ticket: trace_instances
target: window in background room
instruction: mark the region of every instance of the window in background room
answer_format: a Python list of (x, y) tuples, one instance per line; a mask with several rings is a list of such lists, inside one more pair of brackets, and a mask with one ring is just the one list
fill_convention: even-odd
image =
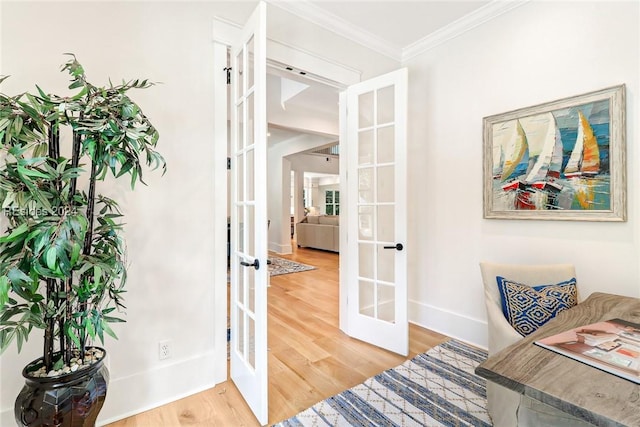
[(339, 202), (340, 204), (339, 191), (337, 190), (325, 190), (325, 215), (339, 215)]

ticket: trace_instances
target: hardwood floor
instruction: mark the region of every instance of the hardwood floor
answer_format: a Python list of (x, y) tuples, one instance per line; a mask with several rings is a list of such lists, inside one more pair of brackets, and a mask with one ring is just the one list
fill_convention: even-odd
[[(306, 272), (271, 277), (271, 286), (268, 292), (269, 392), (269, 425), (290, 417), (324, 399), (360, 383), (372, 376), (402, 363), (406, 358), (348, 337), (338, 327), (338, 253), (295, 248), (294, 254), (281, 257), (318, 267)], [(211, 389), (111, 424), (108, 427), (187, 426), (259, 426), (250, 410), (231, 381), (227, 381)], [(410, 324), (410, 358), (446, 340), (446, 336)]]

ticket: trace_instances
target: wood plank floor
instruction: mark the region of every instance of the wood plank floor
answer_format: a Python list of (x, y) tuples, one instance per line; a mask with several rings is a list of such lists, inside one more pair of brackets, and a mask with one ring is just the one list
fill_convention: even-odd
[[(271, 286), (268, 292), (269, 393), (269, 425), (290, 417), (324, 399), (360, 383), (374, 375), (403, 363), (406, 358), (348, 337), (338, 327), (338, 253), (296, 248), (292, 255), (281, 257), (318, 267), (306, 272), (271, 277)], [(111, 424), (108, 427), (187, 426), (260, 426), (230, 380), (211, 389)], [(446, 340), (446, 336), (410, 324), (410, 358)]]

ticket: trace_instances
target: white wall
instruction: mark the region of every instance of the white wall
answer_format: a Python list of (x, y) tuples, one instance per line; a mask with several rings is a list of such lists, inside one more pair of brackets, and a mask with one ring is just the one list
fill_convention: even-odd
[[(213, 163), (213, 96), (212, 17), (223, 12), (231, 13), (224, 4), (210, 3), (122, 2), (39, 2), (2, 2), (2, 56), (3, 72), (12, 76), (2, 86), (3, 92), (11, 94), (34, 89), (35, 82), (51, 92), (64, 92), (69, 78), (58, 70), (66, 59), (63, 52), (74, 52), (85, 67), (88, 76), (95, 83), (107, 83), (110, 76), (116, 84), (123, 78), (148, 78), (161, 83), (150, 89), (132, 94), (160, 132), (159, 150), (167, 159), (168, 173), (162, 178), (159, 173), (145, 173), (148, 186), (139, 185), (133, 194), (126, 183), (106, 183), (99, 189), (119, 200), (125, 215), (125, 230), (130, 261), (128, 289), (125, 299), (127, 307), (127, 323), (113, 327), (120, 339), (107, 341), (105, 345), (110, 355), (111, 380), (107, 399), (100, 417), (102, 421), (117, 419), (210, 387), (214, 385), (214, 367), (227, 361), (214, 359), (214, 284), (212, 280), (214, 244), (212, 216), (214, 194), (213, 169), (215, 164), (222, 166), (223, 160)], [(13, 425), (13, 402), (23, 383), (20, 367), (40, 355), (41, 335), (37, 330), (20, 356), (13, 347), (1, 356), (2, 378), (0, 386), (0, 425)], [(172, 359), (158, 361), (158, 343), (162, 340), (171, 340)], [(231, 16), (238, 20), (247, 16), (253, 5), (242, 3)]]
[[(525, 4), (407, 62), (409, 70), (409, 230), (410, 319), (449, 335), (486, 346), (484, 300), (478, 263), (482, 260), (511, 263), (542, 263), (565, 262), (575, 264), (581, 297), (585, 298), (594, 290), (640, 297), (638, 210), (638, 114), (640, 31), (638, 2), (534, 2)], [(616, 85), (627, 84), (627, 137), (628, 221), (623, 223), (505, 220), (483, 220), (482, 193), (482, 117)]]

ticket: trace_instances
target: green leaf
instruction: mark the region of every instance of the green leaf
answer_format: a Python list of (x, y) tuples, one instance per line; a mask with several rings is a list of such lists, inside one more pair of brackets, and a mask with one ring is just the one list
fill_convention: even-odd
[(21, 116), (16, 116), (15, 120), (14, 118), (13, 124), (15, 135), (19, 135), (22, 129), (23, 124), (23, 120)]
[(13, 331), (15, 331), (17, 342), (17, 346), (18, 352), (21, 352), (22, 346), (24, 342), (25, 338), (22, 333), (20, 328), (18, 327)]
[(10, 119), (6, 118), (2, 118), (1, 120), (0, 118), (0, 130), (3, 130), (9, 126), (12, 122)]
[(110, 336), (115, 339), (118, 339), (117, 335), (115, 333), (108, 324), (108, 323), (103, 321), (102, 323), (102, 327), (105, 332)]
[(50, 99), (48, 95), (37, 85), (36, 86), (36, 87), (40, 95), (40, 97), (44, 99), (44, 100), (48, 100)]
[(11, 338), (8, 329), (1, 329), (0, 332), (0, 355), (1, 355), (11, 342)]
[(85, 86), (84, 85), (84, 83), (82, 81), (76, 80), (67, 87), (70, 89), (74, 89)]
[(19, 238), (18, 237), (24, 234), (28, 231), (28, 227), (27, 223), (22, 223), (22, 224), (13, 230), (8, 236), (4, 236), (0, 239), (0, 243), (11, 242), (15, 241)]
[(73, 244), (71, 256), (70, 263), (72, 267), (75, 266), (78, 260), (80, 253), (81, 249), (81, 245), (76, 242), (73, 243)]
[(55, 247), (51, 247), (47, 250), (46, 255), (46, 263), (47, 267), (51, 270), (55, 270), (56, 268), (56, 258), (57, 252)]
[(94, 270), (94, 278), (95, 286), (98, 287), (100, 286), (102, 274), (102, 269), (100, 266), (96, 265), (93, 270)]
[(9, 283), (7, 276), (0, 276), (0, 306), (4, 306), (8, 301)]
[(53, 179), (53, 176), (44, 173), (36, 169), (24, 168), (25, 167), (19, 165), (18, 168), (18, 172), (23, 175), (26, 176), (39, 178), (48, 179)]
[(22, 285), (24, 283), (31, 283), (32, 279), (27, 275), (23, 271), (16, 267), (10, 269), (7, 275), (12, 284), (18, 285)]
[(50, 234), (48, 231), (44, 233), (39, 235), (36, 239), (34, 245), (34, 254), (39, 255), (41, 251), (48, 242), (49, 240)]
[(70, 323), (65, 323), (65, 328), (64, 326), (65, 333), (73, 342), (77, 348), (81, 348), (81, 344), (77, 334), (75, 332)]
[(7, 193), (1, 207), (3, 208), (1, 209), (6, 209), (14, 202), (15, 198), (15, 193), (11, 192), (7, 192)]
[(87, 334), (92, 338), (95, 338), (95, 329), (93, 323), (90, 318), (89, 319), (88, 317), (84, 319), (83, 325)]

